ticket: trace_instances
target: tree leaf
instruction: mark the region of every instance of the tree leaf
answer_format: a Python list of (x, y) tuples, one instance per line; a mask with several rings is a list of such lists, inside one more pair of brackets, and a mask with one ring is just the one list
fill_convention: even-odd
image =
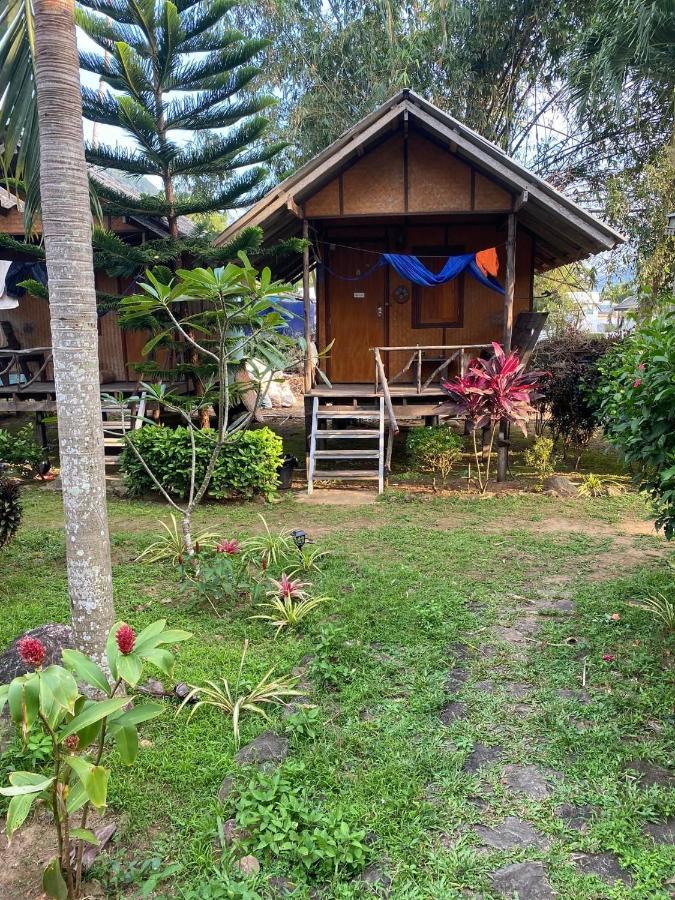
[(120, 725), (124, 727), (130, 726), (136, 726), (141, 723), (147, 721), (160, 715), (166, 710), (163, 704), (152, 702), (148, 702), (140, 704), (116, 717), (114, 721), (116, 725)]
[(6, 823), (6, 831), (9, 844), (13, 834), (22, 825), (26, 818), (36, 797), (35, 794), (25, 794), (12, 797), (8, 809)]
[(68, 893), (67, 886), (62, 874), (60, 866), (59, 859), (55, 856), (44, 870), (42, 885), (45, 894), (54, 900), (68, 900)]
[(8, 697), (10, 715), (15, 724), (21, 728), (24, 741), (26, 740), (28, 733), (38, 716), (40, 688), (38, 675), (32, 674), (18, 677), (13, 680), (9, 686)]
[(69, 713), (74, 715), (75, 703), (79, 695), (77, 684), (71, 673), (61, 666), (53, 665), (39, 672), (40, 690), (40, 703), (43, 708), (49, 706), (49, 695), (51, 695), (58, 706)]
[(138, 753), (138, 734), (134, 725), (121, 725), (115, 722), (111, 727), (111, 732), (115, 738), (116, 744), (121, 760), (124, 765), (132, 765), (136, 758)]
[(72, 828), (69, 833), (71, 839), (75, 839), (84, 841), (95, 846), (99, 846), (100, 842), (94, 833), (88, 829), (84, 828)]
[(110, 694), (110, 686), (104, 673), (96, 663), (84, 654), (79, 651), (71, 649), (66, 649), (62, 651), (62, 657), (63, 665), (88, 684), (99, 689), (106, 694)]
[(170, 677), (173, 673), (175, 662), (173, 655), (168, 650), (161, 648), (156, 648), (143, 653), (145, 660), (155, 666), (164, 674)]
[(20, 772), (12, 772), (9, 777), (11, 787), (0, 788), (0, 794), (11, 797), (32, 794), (36, 794), (48, 788), (55, 781), (54, 776), (46, 778), (36, 773)]
[(142, 673), (143, 664), (141, 659), (133, 652), (126, 655), (120, 654), (117, 660), (117, 666), (118, 674), (129, 686), (134, 687), (137, 685)]
[(76, 733), (87, 726), (99, 721), (126, 706), (130, 702), (128, 697), (117, 697), (101, 701), (93, 702), (91, 706), (86, 707), (80, 714), (76, 716), (59, 735), (59, 742), (63, 741), (66, 737)]

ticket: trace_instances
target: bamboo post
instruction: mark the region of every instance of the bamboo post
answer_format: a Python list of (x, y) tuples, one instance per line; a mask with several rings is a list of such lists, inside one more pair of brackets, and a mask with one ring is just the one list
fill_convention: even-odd
[[(507, 224), (506, 267), (503, 322), (503, 348), (505, 353), (509, 353), (511, 349), (513, 324), (513, 311), (516, 256), (516, 213), (510, 212), (508, 218)], [(508, 464), (508, 422), (503, 418), (499, 424), (498, 441), (497, 481), (502, 482), (506, 480)]]
[(305, 244), (303, 248), (303, 291), (304, 313), (304, 337), (306, 345), (304, 365), (304, 383), (306, 392), (311, 391), (313, 378), (311, 345), (312, 341), (311, 320), (311, 306), (309, 272), (309, 228), (307, 219), (303, 219), (302, 232)]
[(390, 391), (381, 357), (379, 348), (374, 348), (374, 352), (377, 369), (378, 371), (388, 415), (391, 429), (394, 434), (399, 433), (399, 427), (394, 412)]

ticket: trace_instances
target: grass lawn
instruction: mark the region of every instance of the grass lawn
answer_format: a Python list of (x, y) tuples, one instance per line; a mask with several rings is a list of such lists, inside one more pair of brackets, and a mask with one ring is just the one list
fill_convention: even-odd
[[(318, 713), (290, 719), (275, 711), (271, 725), (253, 716), (242, 721), (242, 745), (269, 728), (290, 739), (290, 751), (275, 783), (271, 774), (251, 788), (252, 771), (235, 766), (232, 728), (215, 710), (199, 711), (190, 722), (168, 702), (166, 714), (141, 729), (146, 745), (133, 769), (114, 768), (109, 795), (111, 811), (120, 823), (118, 842), (94, 873), (110, 897), (153, 896), (176, 898), (274, 897), (270, 875), (296, 883), (294, 897), (361, 898), (378, 891), (395, 898), (457, 898), (467, 896), (547, 897), (545, 882), (563, 898), (666, 898), (672, 888), (674, 791), (664, 784), (673, 754), (672, 649), (651, 616), (625, 602), (658, 590), (672, 592), (671, 550), (652, 531), (648, 510), (636, 496), (566, 501), (543, 495), (437, 497), (394, 490), (374, 504), (351, 507), (299, 503), (292, 495), (275, 505), (210, 505), (197, 518), (231, 539), (259, 531), (259, 511), (272, 526), (302, 527), (330, 556), (316, 587), (333, 600), (315, 613), (302, 631), (274, 637), (273, 628), (249, 620), (250, 608), (199, 609), (181, 590), (177, 575), (166, 565), (134, 564), (134, 557), (156, 537), (160, 504), (110, 499), (117, 615), (138, 628), (161, 616), (195, 634), (179, 651), (176, 680), (195, 683), (224, 674), (235, 677), (244, 637), (250, 638), (249, 677), (263, 674), (272, 664), (283, 675), (300, 666)], [(60, 495), (36, 487), (26, 491), (24, 527), (2, 554), (0, 647), (38, 623), (68, 620)], [(298, 854), (256, 848), (256, 832), (220, 854), (217, 824), (233, 816), (242, 797), (265, 805), (280, 831), (314, 819), (332, 836), (357, 835), (366, 848), (365, 863), (333, 869), (327, 857), (305, 875)], [(234, 874), (233, 860), (251, 852), (261, 861), (261, 874), (248, 880)], [(234, 788), (221, 804), (217, 791), (226, 775), (234, 775)], [(540, 893), (525, 893), (520, 876), (538, 885)], [(670, 844), (663, 828), (653, 826), (671, 819)], [(286, 797), (284, 810), (274, 807), (273, 797)], [(637, 773), (645, 762), (652, 764), (641, 781)], [(162, 875), (152, 892), (151, 874)], [(508, 868), (527, 861), (544, 865)], [(605, 880), (588, 873), (597, 867)]]

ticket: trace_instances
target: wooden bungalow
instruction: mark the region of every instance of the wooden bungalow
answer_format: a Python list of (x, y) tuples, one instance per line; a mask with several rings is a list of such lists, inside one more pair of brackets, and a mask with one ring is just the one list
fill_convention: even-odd
[[(308, 473), (310, 489), (315, 478), (377, 478), (381, 487), (385, 470), (385, 418), (392, 437), (402, 416), (429, 417), (441, 398), (440, 377), (463, 369), (468, 359), (496, 340), (510, 348), (515, 331), (522, 350), (538, 327), (532, 319), (534, 275), (615, 247), (624, 238), (475, 132), (409, 90), (404, 90), (357, 124), (265, 196), (219, 236), (217, 244), (230, 240), (242, 227), (261, 226), (267, 246), (292, 236), (304, 236), (309, 243), (302, 259), (291, 260), (277, 276), (303, 280), (305, 298), (309, 297), (311, 270), (316, 281), (317, 334), (310, 335), (309, 303), (305, 303), (306, 338), (314, 337), (319, 350), (330, 347), (327, 359), (314, 366), (308, 353), (305, 370), (309, 447)], [(451, 256), (474, 254), (484, 276), (496, 275), (502, 291), (466, 270), (456, 278), (434, 286), (421, 286), (390, 264), (383, 254), (414, 256), (432, 274), (438, 273)], [(369, 459), (376, 463), (376, 469), (344, 467), (333, 470), (315, 468), (323, 460)], [(376, 426), (369, 434), (353, 420), (364, 420), (374, 414)], [(349, 449), (335, 449), (352, 438)], [(334, 427), (341, 418), (346, 428)]]
[[(8, 296), (4, 288), (9, 263), (36, 264), (35, 256), (19, 247), (9, 249), (0, 245), (0, 264), (3, 284), (0, 290), (0, 413), (27, 412), (45, 413), (55, 411), (55, 390), (51, 360), (51, 339), (49, 305), (45, 299), (22, 292), (20, 297)], [(98, 318), (100, 376), (102, 392), (133, 394), (137, 392), (139, 375), (134, 366), (142, 360), (142, 349), (148, 338), (147, 332), (120, 329), (116, 311), (102, 312)], [(131, 244), (141, 244), (148, 240), (168, 237), (168, 228), (163, 221), (140, 216), (118, 217), (106, 216), (106, 227)], [(24, 241), (23, 205), (20, 198), (0, 186), (0, 234), (8, 235), (18, 241)], [(121, 296), (132, 284), (131, 279), (117, 278), (99, 270), (95, 273), (97, 291)], [(120, 182), (106, 171), (96, 170), (96, 179), (112, 188), (120, 188)], [(194, 227), (189, 219), (180, 217), (181, 234), (190, 234)], [(26, 269), (22, 279), (31, 277), (30, 269)], [(128, 192), (132, 189), (126, 183), (122, 186)]]

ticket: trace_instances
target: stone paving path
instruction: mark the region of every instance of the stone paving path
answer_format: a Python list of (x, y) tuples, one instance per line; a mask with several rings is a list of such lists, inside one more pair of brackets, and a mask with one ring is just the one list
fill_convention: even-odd
[[(495, 868), (488, 878), (496, 896), (524, 900), (545, 900), (562, 897), (551, 885), (544, 856), (554, 843), (552, 837), (543, 833), (521, 813), (523, 802), (549, 803), (563, 775), (528, 762), (509, 762), (509, 747), (476, 743), (463, 764), (463, 772), (470, 776), (498, 770), (501, 783), (512, 796), (513, 814), (500, 816), (491, 810), (491, 785), (485, 781), (481, 786), (482, 795), (472, 799), (484, 820), (471, 828), (479, 853), (492, 854), (499, 851), (533, 857)], [(522, 605), (512, 622), (505, 617), (494, 625), (487, 636), (481, 632), (481, 646), (477, 651), (457, 642), (448, 649), (454, 664), (445, 677), (444, 687), (448, 698), (439, 715), (444, 725), (471, 718), (472, 704), (464, 697), (471, 692), (500, 698), (514, 716), (523, 718), (541, 712), (534, 699), (537, 690), (533, 684), (493, 678), (473, 681), (472, 670), (486, 660), (499, 656), (499, 674), (508, 673), (510, 665), (522, 667), (537, 644), (537, 634), (544, 616), (575, 617), (577, 607), (573, 601), (547, 589), (542, 591), (539, 600)], [(580, 876), (594, 876), (609, 889), (616, 885), (632, 886), (632, 877), (612, 851), (605, 850), (596, 853), (568, 852), (567, 860)], [(642, 788), (675, 785), (675, 774), (664, 767), (636, 758), (624, 766)], [(559, 803), (554, 812), (565, 828), (583, 835), (597, 818), (598, 810), (587, 804)], [(647, 824), (643, 832), (659, 844), (675, 844), (675, 819)], [(594, 701), (587, 689), (563, 688), (555, 691), (559, 699), (573, 704), (580, 711)], [(447, 834), (442, 842), (445, 847), (453, 847), (453, 840)], [(477, 894), (467, 890), (466, 896), (477, 898)], [(581, 719), (576, 727), (586, 727)], [(604, 891), (592, 896), (605, 897)]]

